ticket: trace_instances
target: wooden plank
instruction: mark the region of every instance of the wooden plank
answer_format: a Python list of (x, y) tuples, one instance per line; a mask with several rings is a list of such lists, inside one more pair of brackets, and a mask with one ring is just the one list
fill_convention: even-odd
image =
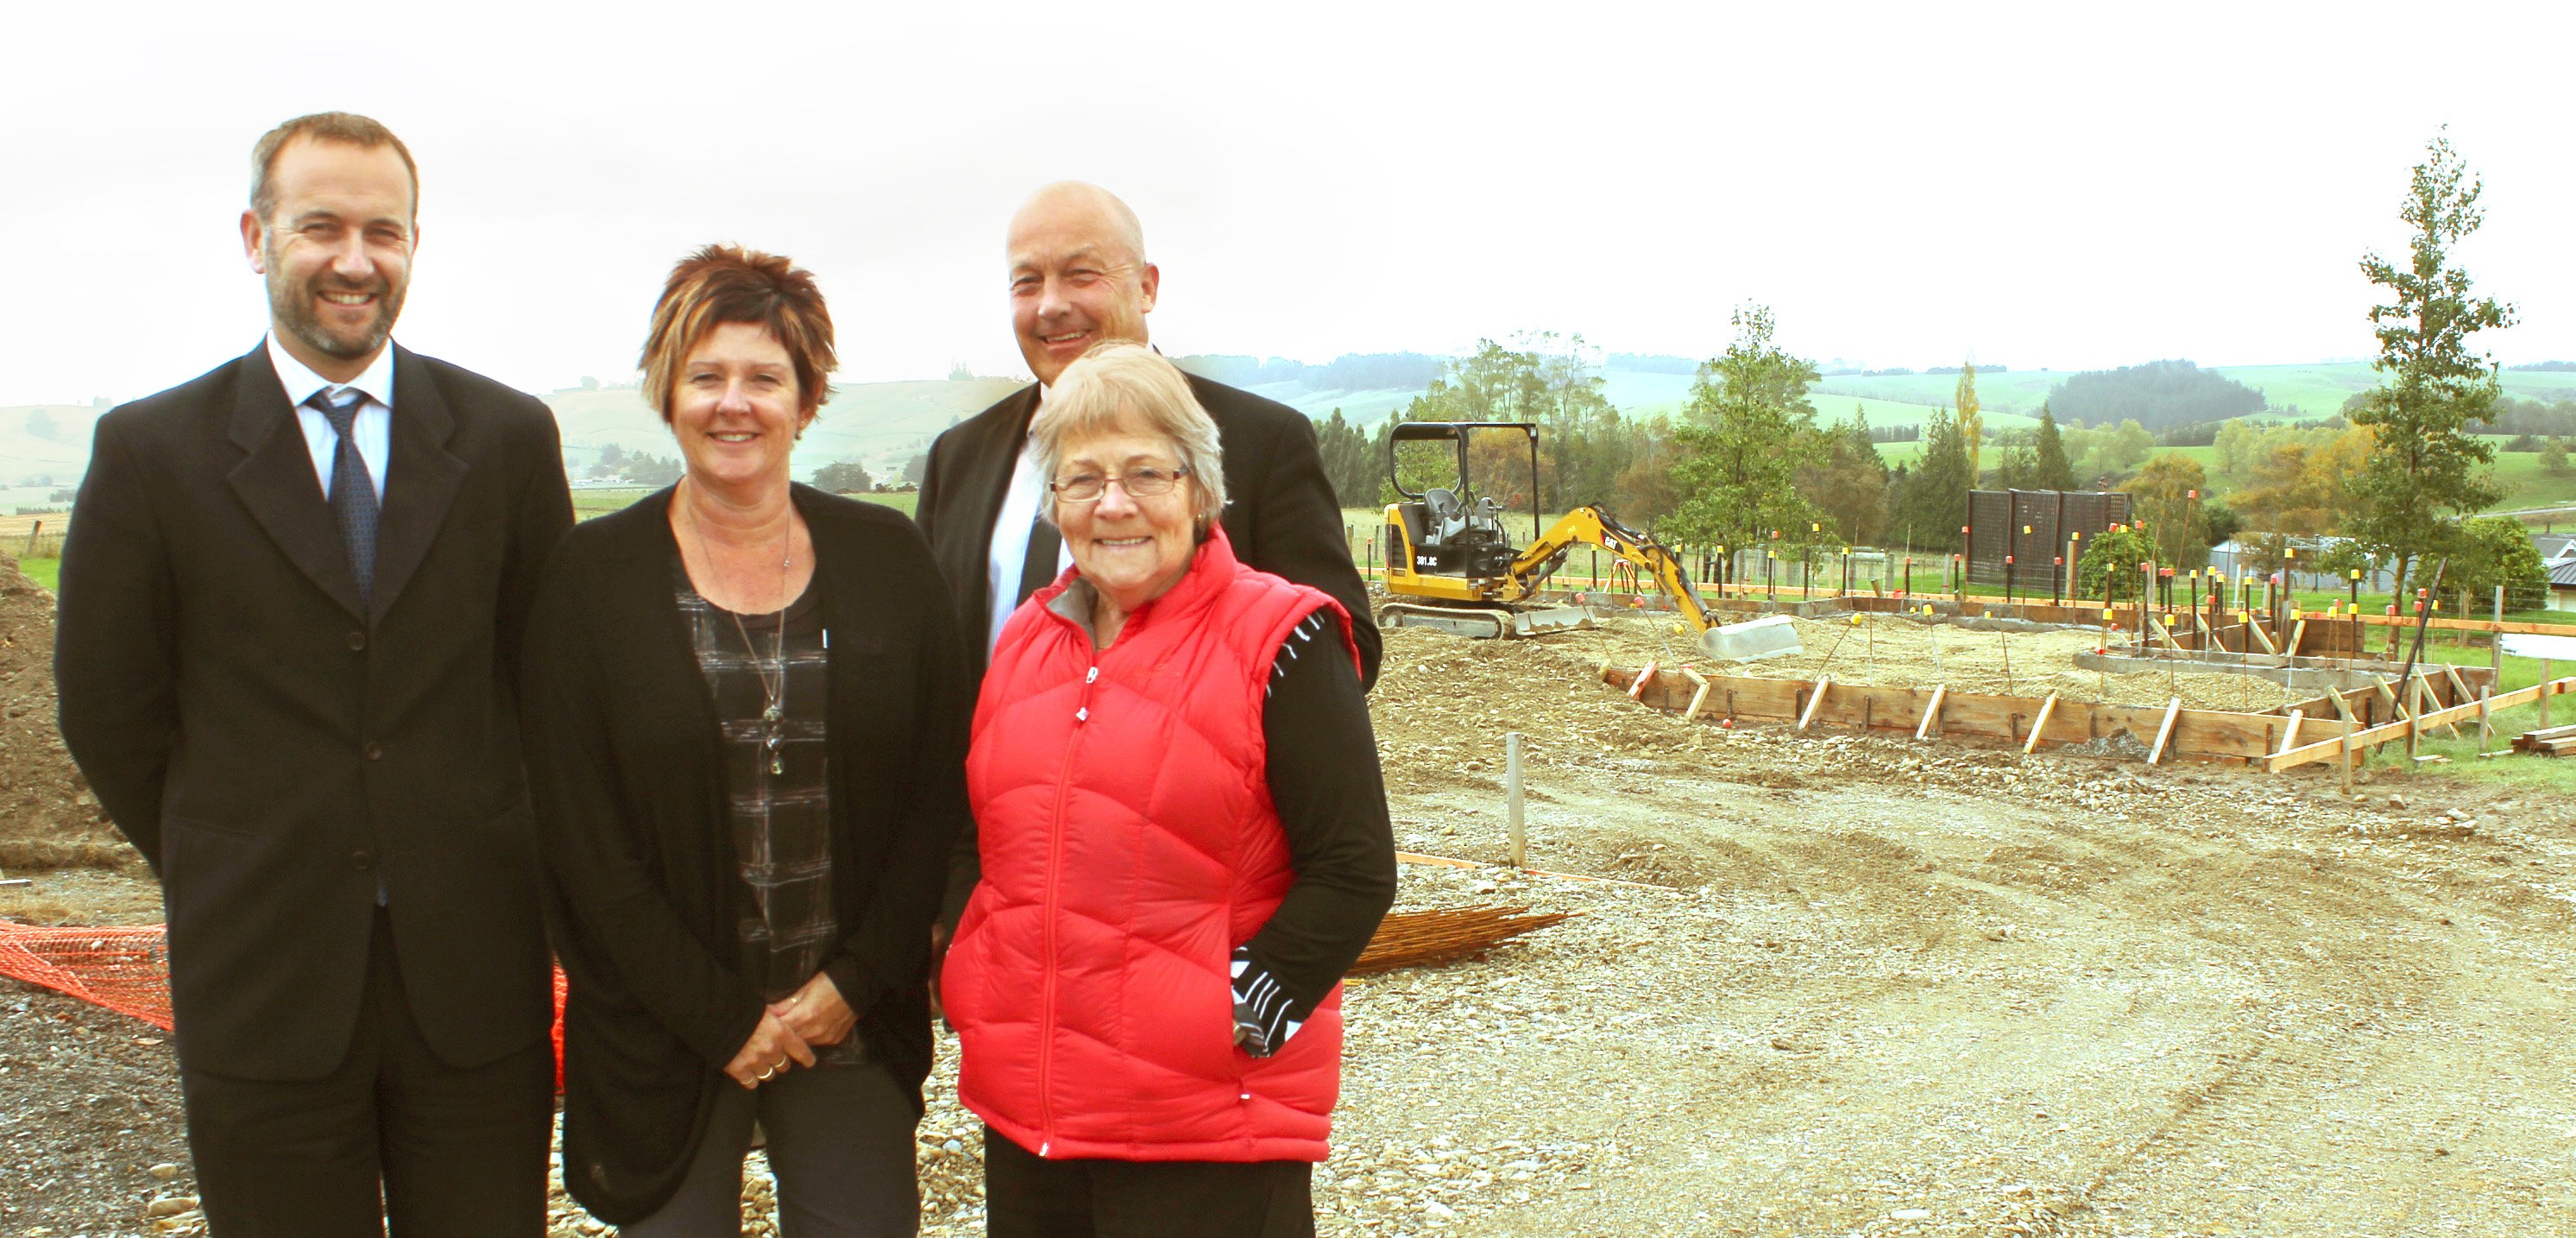
[[(2437, 618), (2426, 621), (2429, 628), (2465, 631), (2537, 635), (2553, 635), (2576, 636), (2576, 625), (2514, 621), (2510, 622)], [(2360, 615), (2349, 617), (2366, 626), (2414, 628), (2417, 621), (2413, 616)]]
[[(2468, 717), (2482, 706), (2491, 709), (2508, 708), (2576, 690), (2576, 677), (2546, 682), (2422, 716), (2423, 725), (2433, 725), (2449, 717)], [(2276, 754), (2265, 762), (2266, 769), (2274, 772), (2334, 757), (2346, 748), (2340, 739), (2305, 746)], [(2407, 719), (2351, 733), (2348, 737), (2352, 749), (2366, 748), (2404, 738), (2416, 720)]]
[(2160, 638), (2166, 647), (2175, 652), (2182, 652), (2182, 648), (2167, 629), (2163, 623), (2151, 616), (2148, 619), (2149, 627), (2156, 637)]
[(2260, 620), (2248, 622), (2245, 626), (2261, 644), (2266, 655), (2277, 654), (2279, 651), (2265, 625)]
[(2293, 709), (2289, 715), (2279, 750), (2285, 752), (2296, 746), (2295, 742), (2303, 717), (2303, 710)]
[(1805, 710), (1797, 723), (1797, 730), (1806, 730), (1812, 722), (1827, 693), (1830, 683), (1830, 677), (1826, 674), (1820, 674), (1812, 687), (1812, 691)]
[(1915, 739), (1921, 740), (1926, 738), (1930, 728), (1939, 717), (1944, 696), (1946, 692), (1946, 685), (1935, 685), (1929, 705), (1924, 711), (1915, 733)]
[(1685, 679), (1697, 685), (1697, 689), (1684, 713), (1684, 722), (1694, 721), (1711, 690), (1711, 682), (1692, 668), (1684, 667), (1681, 672)]
[(2178, 695), (2170, 700), (2158, 729), (2157, 736), (2148, 759), (2150, 765), (2159, 764), (2181, 710), (2181, 702)]
[(2286, 647), (2287, 653), (2292, 657), (2296, 658), (2304, 636), (2304, 632), (2308, 621), (2305, 617), (2301, 617), (2295, 623), (2292, 635)]
[(2058, 694), (2052, 691), (2042, 703), (2037, 717), (2023, 746), (2023, 752), (2027, 755), (2034, 751), (2047, 724), (2050, 715), (2058, 701)]

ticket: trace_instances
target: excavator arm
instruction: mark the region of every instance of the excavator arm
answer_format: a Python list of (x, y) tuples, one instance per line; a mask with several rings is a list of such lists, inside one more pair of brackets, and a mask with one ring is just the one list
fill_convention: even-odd
[(1607, 550), (1648, 577), (1652, 578), (1699, 630), (1706, 631), (1717, 624), (1693, 588), (1679, 558), (1648, 534), (1627, 527), (1598, 505), (1587, 505), (1571, 511), (1514, 559), (1506, 574), (1510, 583), (1503, 600), (1518, 601), (1534, 597), (1577, 545), (1591, 545)]

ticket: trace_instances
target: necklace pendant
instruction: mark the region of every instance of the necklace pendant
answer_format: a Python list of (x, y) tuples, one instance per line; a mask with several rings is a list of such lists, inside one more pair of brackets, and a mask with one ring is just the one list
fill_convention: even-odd
[(783, 719), (783, 711), (780, 703), (772, 702), (765, 709), (763, 715), (763, 721), (773, 727)]
[(772, 775), (783, 775), (783, 758), (780, 753), (773, 751), (770, 758), (769, 769)]

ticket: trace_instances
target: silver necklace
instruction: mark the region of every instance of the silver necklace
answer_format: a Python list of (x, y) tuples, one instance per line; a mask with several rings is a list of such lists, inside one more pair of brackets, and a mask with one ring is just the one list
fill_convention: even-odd
[[(787, 671), (783, 659), (785, 612), (792, 600), (784, 597), (792, 567), (793, 514), (791, 510), (783, 531), (779, 592), (782, 600), (777, 615), (771, 659), (764, 664), (738, 611), (720, 607), (732, 618), (762, 689), (765, 704), (762, 715), (764, 749), (769, 757), (769, 771), (773, 776), (783, 774), (783, 696)], [(691, 528), (712, 575), (717, 566), (694, 507), (689, 509)]]

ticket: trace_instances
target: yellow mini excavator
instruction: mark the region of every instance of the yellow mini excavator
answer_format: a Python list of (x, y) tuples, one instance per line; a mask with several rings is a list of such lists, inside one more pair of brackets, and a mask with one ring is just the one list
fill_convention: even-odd
[[(1597, 504), (1575, 508), (1542, 533), (1532, 512), (1533, 541), (1525, 548), (1513, 548), (1503, 527), (1501, 502), (1472, 490), (1468, 465), (1470, 434), (1511, 432), (1525, 437), (1529, 449), (1531, 497), (1537, 494), (1539, 428), (1535, 424), (1504, 422), (1405, 422), (1391, 428), (1389, 477), (1401, 500), (1385, 507), (1386, 588), (1391, 600), (1379, 613), (1380, 626), (1427, 626), (1474, 638), (1524, 637), (1591, 626), (1588, 607), (1534, 605), (1549, 578), (1562, 567), (1574, 547), (1587, 544), (1609, 552), (1672, 599), (1688, 622), (1705, 634), (1715, 623), (1693, 588), (1679, 558), (1649, 535), (1627, 527)], [(1458, 476), (1455, 488), (1407, 489), (1396, 468), (1396, 445), (1422, 441), (1454, 442)]]

